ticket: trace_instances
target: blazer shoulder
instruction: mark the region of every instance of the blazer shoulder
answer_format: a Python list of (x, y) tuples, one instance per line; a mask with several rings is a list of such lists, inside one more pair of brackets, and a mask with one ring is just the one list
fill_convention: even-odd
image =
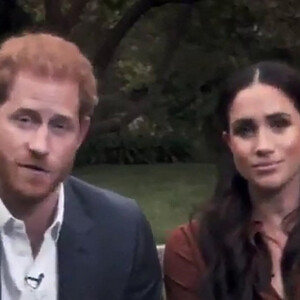
[(71, 176), (65, 181), (66, 190), (72, 192), (75, 197), (79, 199), (83, 206), (88, 207), (95, 210), (100, 209), (108, 211), (109, 210), (116, 212), (122, 212), (130, 215), (135, 214), (141, 214), (140, 209), (136, 201), (130, 198), (121, 195), (112, 191), (105, 189), (97, 187), (93, 185), (75, 177)]

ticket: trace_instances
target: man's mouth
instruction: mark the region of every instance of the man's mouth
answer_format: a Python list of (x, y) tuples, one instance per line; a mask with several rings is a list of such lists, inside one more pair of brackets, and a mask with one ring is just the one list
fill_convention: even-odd
[(35, 171), (46, 173), (48, 173), (50, 172), (46, 169), (44, 167), (32, 164), (19, 164), (20, 167), (28, 169)]

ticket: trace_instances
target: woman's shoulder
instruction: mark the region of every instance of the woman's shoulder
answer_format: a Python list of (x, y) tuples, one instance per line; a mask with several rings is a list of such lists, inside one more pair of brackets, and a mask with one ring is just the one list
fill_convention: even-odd
[(167, 239), (166, 246), (165, 255), (176, 259), (183, 259), (196, 265), (202, 268), (203, 262), (198, 245), (198, 233), (199, 229), (198, 227), (198, 223), (196, 220), (183, 224), (172, 230)]
[[(191, 293), (196, 295), (199, 287), (199, 281), (205, 270), (203, 261), (198, 247), (197, 240), (198, 225), (196, 221), (194, 221), (179, 226), (170, 233), (167, 239), (164, 258), (164, 272), (166, 291), (169, 296), (174, 292), (179, 293), (180, 291), (184, 294), (186, 299), (197, 299), (198, 297), (192, 298), (194, 297), (188, 298), (186, 294), (190, 295)], [(179, 298), (179, 295), (176, 299), (183, 299), (184, 297)]]
[(171, 231), (167, 239), (167, 244), (182, 244), (182, 242), (188, 242), (192, 244), (196, 244), (197, 238), (198, 228), (198, 224), (196, 220), (194, 220), (187, 223), (180, 225)]

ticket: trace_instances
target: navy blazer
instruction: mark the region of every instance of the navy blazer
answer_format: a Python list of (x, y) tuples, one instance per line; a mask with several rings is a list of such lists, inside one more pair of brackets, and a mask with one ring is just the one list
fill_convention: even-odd
[(58, 242), (58, 276), (58, 300), (156, 300), (161, 299), (161, 272), (156, 250), (149, 224), (134, 201), (109, 191), (97, 188), (71, 176), (65, 183), (65, 207), (64, 218)]

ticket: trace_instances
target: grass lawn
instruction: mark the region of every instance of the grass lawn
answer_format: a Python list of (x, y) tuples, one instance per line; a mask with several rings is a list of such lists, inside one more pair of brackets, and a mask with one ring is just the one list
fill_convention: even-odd
[(159, 164), (155, 165), (100, 165), (77, 169), (72, 173), (75, 175), (95, 185), (112, 190), (128, 197), (133, 198), (138, 202), (151, 224), (154, 234), (157, 243), (164, 243), (168, 231), (187, 221), (189, 216), (195, 204), (205, 200), (210, 196), (215, 180), (215, 169), (213, 165), (195, 164)]

